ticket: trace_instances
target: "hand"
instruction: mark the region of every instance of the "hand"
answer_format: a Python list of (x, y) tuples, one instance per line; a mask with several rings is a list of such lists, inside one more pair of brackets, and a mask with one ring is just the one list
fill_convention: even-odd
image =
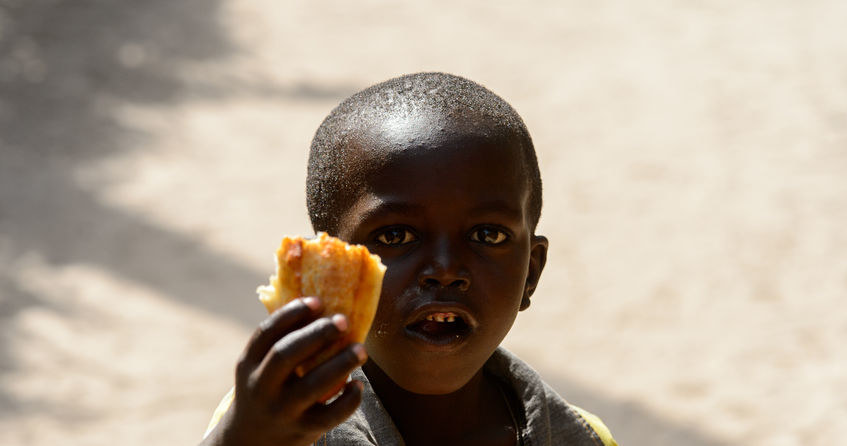
[(304, 298), (290, 302), (275, 312), (262, 322), (248, 343), (237, 364), (236, 373), (235, 398), (233, 404), (203, 444), (273, 446), (311, 444), (325, 432), (348, 418), (357, 408), (361, 400), (362, 382), (354, 381), (346, 384), (340, 396), (329, 404), (320, 404), (319, 399), (328, 393), (354, 369), (365, 362), (367, 356), (362, 344), (352, 344), (300, 377), (294, 373), (295, 367), (329, 346), (347, 330), (347, 319), (342, 315), (318, 318), (322, 311), (321, 303), (315, 298)]

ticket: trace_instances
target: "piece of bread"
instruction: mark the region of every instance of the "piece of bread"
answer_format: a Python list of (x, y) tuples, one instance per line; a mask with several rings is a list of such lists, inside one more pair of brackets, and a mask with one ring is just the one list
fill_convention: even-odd
[(295, 372), (301, 376), (351, 343), (364, 341), (370, 328), (378, 305), (383, 276), (386, 269), (377, 255), (370, 254), (366, 247), (359, 245), (350, 245), (321, 231), (315, 239), (284, 237), (276, 254), (276, 273), (270, 277), (270, 284), (257, 289), (261, 301), (271, 313), (288, 302), (297, 298), (312, 296), (320, 298), (323, 303), (325, 317), (340, 313), (348, 317), (348, 332), (327, 350), (298, 367)]

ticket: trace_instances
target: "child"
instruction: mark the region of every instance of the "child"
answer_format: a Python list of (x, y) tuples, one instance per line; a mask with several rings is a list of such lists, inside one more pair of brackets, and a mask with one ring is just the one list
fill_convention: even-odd
[[(333, 341), (348, 325), (343, 316), (318, 318), (321, 303), (313, 297), (294, 301), (268, 317), (254, 334), (237, 365), (234, 402), (202, 443), (208, 445), (302, 445), (311, 443), (341, 445), (615, 445), (607, 429), (596, 417), (563, 401), (533, 370), (499, 346), (520, 311), (527, 309), (546, 261), (548, 239), (534, 233), (541, 211), (541, 181), (533, 144), (522, 120), (506, 102), (475, 82), (443, 73), (419, 73), (389, 80), (357, 93), (340, 104), (319, 127), (311, 147), (307, 183), (307, 201), (313, 228), (366, 247), (387, 265), (379, 307), (365, 345), (352, 345), (301, 378), (292, 374), (293, 367)], [(353, 378), (337, 399), (325, 405), (316, 401), (349, 372)]]

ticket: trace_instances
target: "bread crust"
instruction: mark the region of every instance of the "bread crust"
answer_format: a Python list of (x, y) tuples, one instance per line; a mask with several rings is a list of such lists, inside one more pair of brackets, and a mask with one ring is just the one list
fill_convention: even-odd
[(327, 350), (297, 368), (296, 372), (301, 376), (314, 366), (332, 356), (351, 343), (364, 341), (370, 328), (378, 306), (383, 277), (386, 269), (377, 255), (370, 254), (365, 246), (348, 244), (323, 232), (319, 232), (316, 238), (284, 237), (276, 254), (276, 272), (270, 278), (270, 284), (257, 289), (261, 301), (270, 313), (294, 299), (311, 296), (320, 298), (324, 307), (324, 315), (329, 316), (340, 312), (348, 318), (348, 332)]

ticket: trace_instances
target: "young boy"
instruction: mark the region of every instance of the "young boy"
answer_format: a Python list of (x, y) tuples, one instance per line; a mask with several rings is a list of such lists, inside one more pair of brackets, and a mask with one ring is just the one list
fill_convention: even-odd
[[(499, 347), (519, 312), (528, 307), (546, 261), (548, 239), (534, 233), (541, 211), (541, 181), (533, 145), (522, 119), (505, 101), (475, 82), (443, 73), (420, 73), (393, 79), (363, 90), (342, 102), (322, 123), (312, 143), (307, 177), (307, 201), (313, 228), (366, 247), (387, 265), (378, 311), (365, 345), (352, 345), (299, 379), (292, 368), (331, 343), (348, 326), (344, 316), (321, 317), (321, 303), (313, 297), (294, 301), (267, 318), (249, 341), (237, 365), (234, 401), (204, 440), (204, 445), (304, 445), (310, 443), (348, 445), (615, 445), (607, 429), (596, 417), (563, 401), (530, 367)], [(350, 372), (353, 378), (338, 398), (326, 405), (317, 400)]]

